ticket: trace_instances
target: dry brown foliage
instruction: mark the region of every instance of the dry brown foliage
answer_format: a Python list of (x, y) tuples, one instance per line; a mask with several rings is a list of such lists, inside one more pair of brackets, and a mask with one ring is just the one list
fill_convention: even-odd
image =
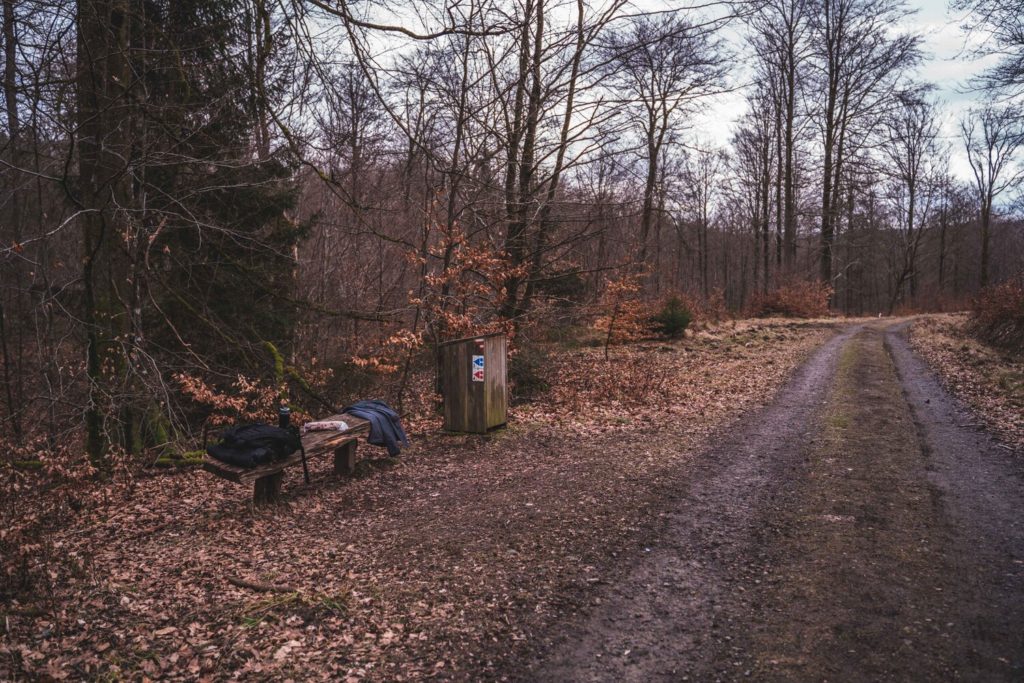
[(228, 388), (221, 390), (210, 386), (201, 378), (185, 373), (176, 373), (173, 378), (182, 394), (194, 404), (207, 412), (207, 425), (218, 427), (237, 422), (247, 422), (265, 420), (276, 412), (279, 399), (279, 389), (258, 380), (238, 375)]
[[(431, 254), (447, 265), (437, 273), (426, 276), (423, 294), (410, 296), (410, 303), (420, 309), (426, 317), (426, 327), (437, 342), (472, 335), (502, 332), (511, 337), (513, 328), (510, 321), (497, 318), (494, 313), (502, 308), (508, 294), (502, 286), (510, 277), (523, 277), (528, 271), (528, 264), (512, 265), (505, 254), (488, 244), (473, 244), (466, 236), (461, 225), (456, 222), (451, 227), (436, 221), (431, 227), (441, 237), (437, 246), (431, 248)], [(412, 252), (408, 257), (419, 263), (424, 262), (422, 257)]]
[[(346, 481), (332, 476), (329, 461), (312, 462), (313, 484), (303, 486), (299, 472), (288, 473), (285, 504), (253, 514), (247, 507), (250, 491), (198, 471), (140, 476), (131, 487), (97, 484), (93, 502), (47, 532), (48, 553), (28, 554), (29, 570), (41, 577), (34, 590), (10, 595), (4, 609), (7, 630), (0, 644), (0, 678), (214, 680), (235, 677), (242, 679), (418, 680), (439, 677), (494, 677), (504, 662), (530, 645), (530, 635), (568, 609), (595, 583), (613, 580), (614, 555), (643, 542), (658, 516), (651, 503), (686, 470), (685, 464), (713, 433), (751, 407), (769, 399), (788, 373), (829, 333), (819, 324), (758, 321), (710, 328), (678, 343), (619, 346), (607, 362), (598, 348), (555, 352), (547, 394), (513, 412), (510, 429), (484, 437), (450, 436), (437, 432), (436, 421), (409, 424), (414, 444), (397, 462), (377, 459), (360, 464), (364, 477)], [(280, 591), (266, 592), (245, 587), (245, 583), (280, 586)]]
[(606, 351), (612, 345), (638, 340), (650, 334), (648, 322), (651, 314), (651, 306), (641, 300), (642, 284), (642, 276), (638, 274), (628, 274), (617, 279), (612, 280), (607, 283), (598, 305), (598, 312), (594, 319), (593, 326), (595, 330), (601, 333)]
[(684, 294), (678, 295), (693, 315), (694, 320), (706, 323), (717, 323), (733, 317), (726, 304), (724, 292), (720, 287), (712, 290), (707, 298)]
[(940, 377), (947, 388), (973, 408), (979, 419), (1011, 446), (1024, 453), (1024, 357), (1012, 355), (977, 340), (970, 332), (974, 322), (964, 314), (945, 314), (925, 317), (915, 321), (911, 329), (910, 340), (915, 351), (923, 357)]
[(832, 294), (832, 287), (819, 282), (811, 281), (796, 280), (780, 284), (775, 290), (765, 294), (757, 294), (753, 297), (748, 314), (755, 317), (765, 317), (778, 316), (792, 318), (812, 318), (827, 317), (829, 313), (829, 300)]
[(979, 339), (990, 344), (1018, 354), (1024, 354), (1024, 278), (988, 287), (981, 291), (973, 305), (970, 329)]

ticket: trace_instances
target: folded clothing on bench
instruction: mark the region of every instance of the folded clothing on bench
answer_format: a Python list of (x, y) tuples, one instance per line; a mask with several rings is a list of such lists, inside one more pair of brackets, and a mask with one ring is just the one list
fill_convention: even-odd
[(212, 457), (222, 462), (236, 466), (250, 468), (271, 463), (285, 458), (301, 448), (301, 442), (296, 431), (288, 430), (260, 423), (233, 427), (222, 433), (220, 443), (206, 447), (206, 451)]
[(408, 438), (401, 424), (399, 415), (382, 401), (376, 400), (367, 400), (358, 402), (343, 409), (342, 413), (347, 413), (370, 422), (370, 432), (367, 440), (369, 444), (387, 447), (389, 456), (394, 457), (400, 453), (399, 444), (409, 447)]
[(273, 452), (266, 448), (241, 449), (217, 444), (207, 447), (208, 454), (219, 461), (229, 465), (246, 468), (252, 468), (271, 463), (277, 460)]
[(302, 426), (302, 434), (317, 431), (339, 431), (343, 432), (349, 429), (348, 422), (340, 421), (320, 421), (308, 422)]

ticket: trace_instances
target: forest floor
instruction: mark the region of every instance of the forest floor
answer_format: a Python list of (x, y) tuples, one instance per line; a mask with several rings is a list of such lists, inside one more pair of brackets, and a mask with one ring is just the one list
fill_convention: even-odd
[[(696, 333), (683, 341), (614, 347), (608, 363), (599, 349), (564, 349), (546, 369), (551, 389), (514, 411), (509, 428), (484, 437), (419, 433), (401, 459), (368, 461), (355, 480), (336, 479), (326, 461), (314, 464), (312, 484), (289, 472), (284, 505), (252, 512), (245, 489), (197, 471), (149, 476), (110, 490), (107, 501), (46, 538), (39, 552), (47, 581), (33, 593), (0, 606), (0, 678), (323, 679), (335, 680), (500, 679), (645, 680), (693, 671), (697, 677), (848, 678), (856, 666), (884, 678), (910, 673), (1020, 678), (1023, 548), (1017, 520), (1023, 488), (1011, 447), (994, 443), (950, 400), (899, 335), (876, 322), (858, 328), (849, 321), (738, 321)], [(245, 582), (275, 587), (274, 592), (238, 586)]]
[(978, 419), (976, 426), (986, 428), (994, 433), (1009, 447), (1024, 453), (1024, 354), (1012, 355), (982, 343), (972, 337), (967, 331), (968, 318), (966, 314), (947, 314), (921, 317), (909, 328), (909, 338), (914, 351), (927, 361), (932, 370), (938, 374), (945, 388), (969, 405)]
[[(259, 677), (409, 679), (437, 676), (492, 676), (526, 650), (535, 633), (609, 577), (610, 569), (643, 545), (653, 522), (652, 507), (672, 484), (672, 476), (703, 448), (715, 430), (769, 399), (792, 370), (833, 331), (833, 322), (740, 321), (693, 333), (683, 340), (613, 347), (607, 362), (601, 348), (561, 349), (542, 372), (551, 387), (531, 403), (515, 407), (508, 429), (485, 436), (449, 436), (433, 426), (412, 435), (413, 446), (398, 459), (364, 462), (360, 479), (336, 479), (328, 461), (312, 463), (312, 485), (303, 485), (299, 470), (286, 473), (284, 505), (250, 512), (248, 490), (199, 471), (159, 474), (106, 490), (104, 504), (84, 508), (78, 520), (48, 535), (36, 553), (35, 592), (0, 608), (0, 677), (134, 678)], [(229, 579), (287, 586), (289, 592), (260, 592), (234, 586)], [(364, 455), (380, 451), (361, 445)]]

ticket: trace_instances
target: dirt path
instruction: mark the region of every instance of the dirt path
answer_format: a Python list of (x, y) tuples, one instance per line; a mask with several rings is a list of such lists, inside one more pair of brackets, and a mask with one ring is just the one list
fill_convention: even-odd
[(855, 327), (832, 339), (796, 374), (777, 399), (691, 464), (692, 476), (666, 508), (664, 534), (636, 560), (626, 578), (600, 592), (587, 612), (552, 629), (537, 659), (512, 675), (519, 679), (563, 681), (732, 680), (1020, 680), (1024, 675), (1024, 483), (1020, 461), (979, 431), (912, 354), (897, 327)]

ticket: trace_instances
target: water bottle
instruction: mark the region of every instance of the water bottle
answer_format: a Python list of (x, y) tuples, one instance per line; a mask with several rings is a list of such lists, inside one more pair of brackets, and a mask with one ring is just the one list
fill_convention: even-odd
[(282, 429), (288, 429), (290, 425), (290, 416), (291, 412), (289, 407), (286, 405), (281, 405), (278, 412), (279, 426)]

